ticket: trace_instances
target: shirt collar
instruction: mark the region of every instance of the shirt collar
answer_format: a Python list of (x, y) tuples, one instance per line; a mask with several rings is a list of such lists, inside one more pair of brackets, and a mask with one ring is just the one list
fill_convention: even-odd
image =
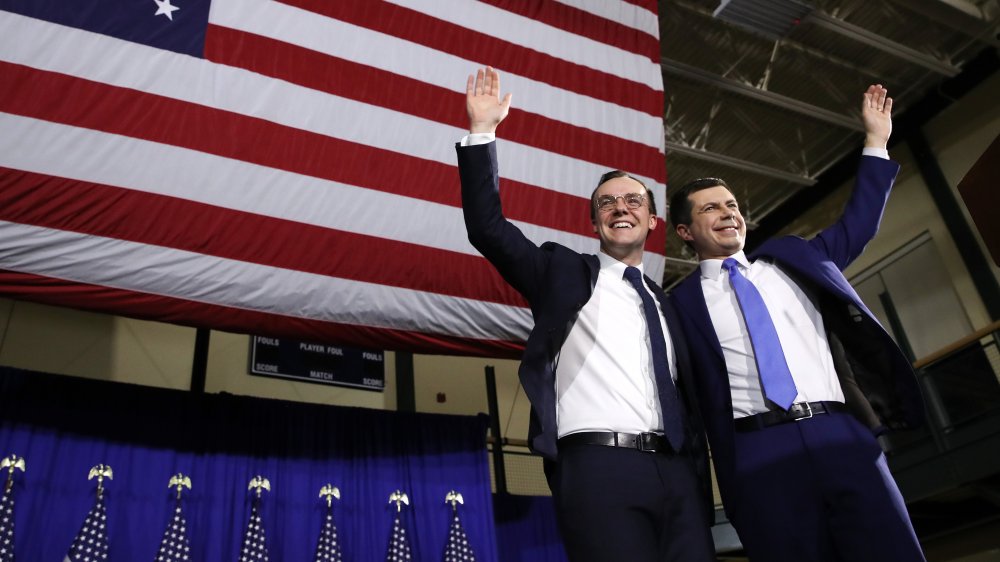
[[(598, 257), (600, 261), (600, 267), (602, 272), (614, 275), (618, 278), (623, 278), (626, 269), (628, 265), (602, 252), (598, 252)], [(644, 264), (640, 263), (636, 268), (639, 269), (640, 273), (644, 274)]]
[[(707, 259), (701, 261), (699, 265), (702, 278), (711, 279), (717, 279), (721, 275), (723, 259)], [(744, 270), (748, 270), (750, 266), (750, 262), (746, 258), (744, 251), (742, 250), (730, 256), (739, 262)]]

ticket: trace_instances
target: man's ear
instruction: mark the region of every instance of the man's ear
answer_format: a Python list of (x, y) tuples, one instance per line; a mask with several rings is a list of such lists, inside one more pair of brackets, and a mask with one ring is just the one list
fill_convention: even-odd
[(658, 217), (655, 215), (650, 215), (649, 220), (649, 230), (651, 231), (655, 230), (656, 227), (659, 222)]
[(675, 227), (675, 231), (682, 240), (689, 241), (693, 241), (693, 238), (687, 225), (680, 224)]
[(592, 220), (592, 224), (593, 232), (596, 234), (598, 234), (599, 230), (599, 228), (596, 220)]

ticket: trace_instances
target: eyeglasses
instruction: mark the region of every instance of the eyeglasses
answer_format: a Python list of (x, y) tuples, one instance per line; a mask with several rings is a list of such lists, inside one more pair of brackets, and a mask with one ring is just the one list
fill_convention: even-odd
[(597, 198), (596, 202), (596, 206), (600, 211), (605, 212), (610, 211), (616, 207), (618, 198), (622, 198), (627, 208), (632, 209), (636, 209), (642, 206), (645, 200), (645, 195), (638, 193), (629, 193), (621, 195), (604, 195)]

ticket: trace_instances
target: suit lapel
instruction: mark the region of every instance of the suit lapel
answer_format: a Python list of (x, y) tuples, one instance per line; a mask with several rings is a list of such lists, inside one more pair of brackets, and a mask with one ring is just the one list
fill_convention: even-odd
[(680, 321), (662, 289), (646, 276), (645, 281), (648, 286), (656, 297), (658, 301), (665, 320), (670, 337), (673, 342), (679, 370), (683, 372), (690, 368), (690, 362), (687, 350), (687, 344), (682, 330)]
[(699, 272), (697, 270), (685, 279), (681, 283), (673, 292), (673, 300), (685, 315), (700, 333), (703, 339), (709, 343), (709, 347), (717, 354), (720, 360), (724, 360), (722, 349), (710, 317), (701, 284)]

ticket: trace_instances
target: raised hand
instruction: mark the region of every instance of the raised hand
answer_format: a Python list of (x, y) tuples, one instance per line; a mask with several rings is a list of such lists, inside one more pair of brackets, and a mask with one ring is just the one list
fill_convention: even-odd
[(499, 96), (500, 88), (499, 73), (491, 67), (477, 70), (476, 76), (470, 75), (467, 80), (466, 107), (470, 122), (470, 133), (494, 133), (499, 124), (508, 114), (512, 97), (512, 93), (507, 93), (505, 97), (501, 100)]
[(865, 147), (886, 148), (887, 142), (891, 134), (892, 128), (891, 112), (893, 99), (887, 96), (887, 89), (879, 84), (869, 86), (863, 97), (862, 108), (862, 120), (866, 131)]

